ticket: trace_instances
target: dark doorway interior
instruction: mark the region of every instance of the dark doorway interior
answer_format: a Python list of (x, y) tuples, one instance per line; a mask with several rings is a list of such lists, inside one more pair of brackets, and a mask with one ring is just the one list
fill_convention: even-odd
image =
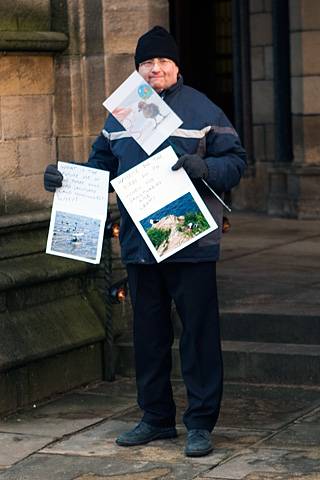
[(181, 70), (185, 83), (203, 92), (222, 109), (233, 123), (234, 120), (232, 53), (232, 9), (231, 0), (201, 0), (197, 1), (179, 0), (170, 0), (170, 29), (179, 44), (181, 61)]

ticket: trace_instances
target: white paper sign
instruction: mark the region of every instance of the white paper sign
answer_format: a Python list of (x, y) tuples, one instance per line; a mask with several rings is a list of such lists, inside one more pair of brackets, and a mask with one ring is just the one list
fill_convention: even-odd
[(64, 162), (58, 162), (58, 169), (63, 175), (63, 186), (57, 189), (54, 197), (47, 244), (46, 253), (96, 264), (100, 262), (104, 230), (107, 214), (108, 200), (109, 172)]
[(160, 262), (214, 230), (218, 227), (190, 179), (183, 168), (173, 172), (171, 168), (176, 162), (177, 157), (172, 148), (168, 147), (111, 181), (111, 183), (152, 253), (157, 261)]
[(171, 135), (182, 123), (182, 121), (142, 77), (139, 73), (135, 71), (119, 87), (113, 94), (104, 101), (103, 105), (121, 124), (145, 151), (149, 155)]

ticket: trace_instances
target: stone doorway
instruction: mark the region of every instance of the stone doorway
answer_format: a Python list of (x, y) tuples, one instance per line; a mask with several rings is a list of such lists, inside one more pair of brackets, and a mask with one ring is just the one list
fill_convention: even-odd
[(200, 3), (194, 2), (186, 2), (182, 0), (169, 0), (170, 29), (179, 44), (181, 61), (181, 70), (185, 83), (203, 92), (223, 110), (232, 122), (234, 122), (233, 62), (232, 57), (232, 0), (205, 0)]

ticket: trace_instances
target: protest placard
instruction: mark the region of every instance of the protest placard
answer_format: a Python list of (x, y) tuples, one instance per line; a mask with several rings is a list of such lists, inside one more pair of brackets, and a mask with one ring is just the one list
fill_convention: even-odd
[(103, 104), (121, 124), (138, 144), (145, 150), (148, 155), (152, 154), (156, 148), (162, 144), (183, 122), (143, 78), (139, 73), (135, 71), (122, 83), (112, 95), (105, 100)]
[(184, 169), (172, 171), (171, 167), (177, 162), (177, 157), (172, 148), (168, 147), (111, 181), (111, 183), (158, 263), (167, 258), (216, 229), (217, 225)]
[(108, 205), (109, 172), (64, 162), (58, 162), (58, 169), (63, 175), (63, 186), (57, 189), (54, 197), (47, 243), (46, 253), (96, 264), (100, 262), (103, 241), (103, 237)]

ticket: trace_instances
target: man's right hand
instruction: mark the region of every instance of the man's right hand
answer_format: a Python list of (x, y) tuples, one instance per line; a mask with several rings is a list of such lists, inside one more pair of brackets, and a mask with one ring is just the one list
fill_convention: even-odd
[(58, 170), (56, 165), (54, 164), (49, 164), (46, 168), (46, 169), (44, 173), (44, 189), (50, 192), (55, 192), (57, 187), (58, 188), (62, 186), (63, 177), (62, 173)]

